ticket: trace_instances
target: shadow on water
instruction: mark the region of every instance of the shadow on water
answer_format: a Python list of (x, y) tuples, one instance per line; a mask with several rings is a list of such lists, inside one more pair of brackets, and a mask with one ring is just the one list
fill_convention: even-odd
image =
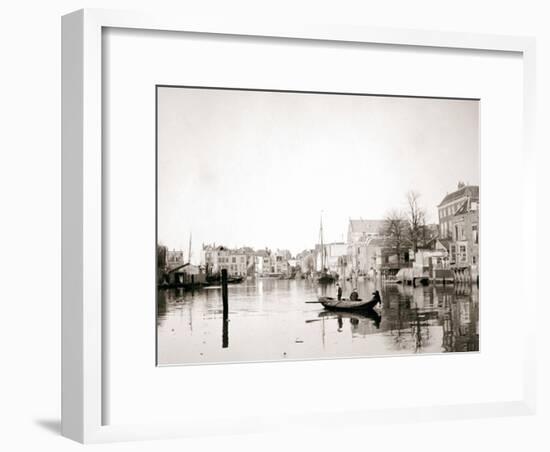
[(352, 325), (352, 332), (358, 332), (361, 328), (359, 326), (365, 324), (374, 326), (377, 331), (380, 327), (382, 316), (374, 310), (366, 310), (355, 312), (337, 311), (339, 312), (331, 311), (323, 311), (319, 313), (319, 318), (332, 319), (336, 319), (338, 323), (338, 328), (343, 329), (343, 319), (349, 320), (350, 325)]

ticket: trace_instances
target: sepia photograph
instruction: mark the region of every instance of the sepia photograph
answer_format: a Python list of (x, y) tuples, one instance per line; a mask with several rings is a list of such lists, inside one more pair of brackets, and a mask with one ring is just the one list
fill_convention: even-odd
[(436, 354), (479, 351), (479, 212), (480, 206), (479, 99), (411, 97), (356, 93), (310, 92), (157, 85), (156, 90), (156, 163), (157, 167), (156, 228), (156, 349), (158, 366)]

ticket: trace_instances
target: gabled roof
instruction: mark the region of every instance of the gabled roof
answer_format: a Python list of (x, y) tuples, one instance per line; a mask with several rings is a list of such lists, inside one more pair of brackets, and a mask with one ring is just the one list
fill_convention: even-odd
[(436, 240), (448, 251), (450, 250), (450, 245), (452, 241), (449, 239), (444, 238), (440, 238)]
[(372, 233), (379, 233), (384, 229), (385, 225), (385, 220), (362, 220), (364, 219), (354, 220), (350, 219), (350, 226), (351, 232)]
[(388, 246), (391, 244), (390, 240), (387, 238), (381, 237), (379, 238), (372, 238), (366, 242), (367, 247), (368, 246), (377, 246), (381, 247)]
[[(366, 243), (367, 246), (372, 247), (393, 248), (397, 245), (395, 239), (388, 237), (374, 237), (369, 239)], [(401, 249), (405, 249), (413, 244), (407, 239), (403, 238), (400, 244)]]
[(463, 197), (468, 196), (473, 199), (479, 199), (479, 186), (471, 185), (467, 185), (453, 192), (446, 195), (438, 206), (439, 207), (457, 200)]

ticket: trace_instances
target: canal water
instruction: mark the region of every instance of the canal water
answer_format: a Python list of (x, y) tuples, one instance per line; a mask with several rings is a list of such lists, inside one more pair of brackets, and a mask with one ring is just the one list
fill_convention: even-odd
[[(479, 313), (478, 290), (475, 285), (420, 286), (416, 287), (382, 283), (366, 280), (356, 282), (360, 298), (370, 298), (375, 289), (380, 291), (383, 305), (378, 314), (327, 311), (319, 304), (305, 302), (317, 300), (318, 295), (335, 296), (335, 285), (322, 286), (309, 280), (250, 279), (242, 283), (229, 286), (229, 321), (224, 324), (222, 307), (221, 288), (205, 288), (193, 292), (180, 289), (163, 289), (158, 291), (157, 310), (157, 360), (159, 365), (170, 365), (354, 357), (407, 354), (479, 351), (478, 323)], [(344, 296), (348, 296), (352, 287), (347, 282), (344, 286)]]

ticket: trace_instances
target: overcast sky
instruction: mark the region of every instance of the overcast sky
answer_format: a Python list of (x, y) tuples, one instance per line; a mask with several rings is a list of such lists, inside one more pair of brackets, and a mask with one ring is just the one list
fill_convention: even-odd
[(417, 190), (430, 222), (437, 222), (437, 205), (447, 193), (455, 190), (458, 181), (479, 185), (478, 101), (365, 96), (169, 88), (158, 88), (158, 237), (160, 242), (171, 248), (187, 250), (190, 231), (193, 235), (193, 262), (199, 262), (201, 243), (289, 249), (294, 254), (318, 243), (320, 214), (322, 210), (326, 241), (345, 240), (349, 218), (383, 219), (389, 210), (405, 208), (406, 191)]

